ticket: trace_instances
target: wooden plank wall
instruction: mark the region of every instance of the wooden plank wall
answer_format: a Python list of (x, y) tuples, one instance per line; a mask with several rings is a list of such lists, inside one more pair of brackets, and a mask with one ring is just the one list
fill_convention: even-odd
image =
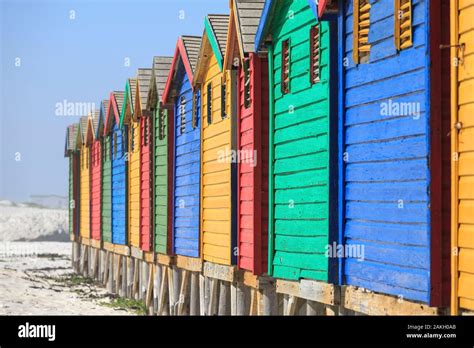
[[(228, 94), (226, 99), (227, 117), (222, 120), (221, 113), (221, 83), (222, 75), (215, 57), (209, 49), (210, 57), (205, 72), (201, 88), (202, 102), (202, 142), (201, 159), (202, 169), (201, 178), (202, 203), (201, 207), (202, 241), (202, 251), (204, 260), (221, 264), (231, 264), (232, 243), (231, 210), (231, 164), (228, 158), (219, 160), (219, 154), (230, 153), (232, 149), (230, 95), (231, 91), (230, 72), (226, 70), (228, 84), (226, 90)], [(207, 87), (210, 82), (212, 86), (212, 110), (211, 115), (213, 124), (208, 124), (207, 116)]]
[(140, 144), (141, 140), (140, 133), (140, 123), (131, 119), (128, 126), (129, 130), (128, 157), (128, 203), (129, 217), (128, 222), (129, 226), (128, 229), (130, 245), (139, 248), (140, 246), (140, 157)]
[[(152, 195), (151, 184), (155, 180), (151, 180), (152, 166), (151, 158), (152, 154), (153, 140), (152, 136), (153, 132), (153, 120), (151, 116), (142, 116), (140, 120), (140, 202), (140, 246), (142, 250), (150, 251), (152, 247), (151, 224), (151, 213)], [(147, 129), (147, 140), (145, 137), (145, 129)]]
[(99, 139), (97, 140), (93, 140), (92, 146), (91, 163), (91, 174), (92, 178), (91, 183), (91, 237), (92, 239), (101, 240), (101, 161), (102, 163), (101, 154), (102, 150), (101, 145), (101, 140)]
[[(364, 246), (364, 262), (349, 258), (345, 260), (343, 274), (346, 284), (363, 287), (371, 290), (395, 295), (408, 299), (428, 302), (430, 294), (430, 270), (429, 151), (429, 114), (426, 109), (427, 103), (427, 31), (427, 0), (414, 0), (413, 5), (413, 47), (397, 52), (395, 48), (393, 35), (394, 7), (391, 1), (371, 1), (369, 41), (372, 45), (368, 64), (355, 65), (352, 58), (352, 1), (345, 2), (343, 19), (345, 28), (341, 41), (345, 42), (344, 60), (349, 64), (344, 71), (344, 151), (347, 158), (344, 172), (345, 216), (344, 238), (348, 246)], [(419, 107), (420, 115), (381, 115), (384, 103), (414, 103)]]
[(89, 170), (90, 162), (90, 148), (83, 144), (81, 146), (80, 157), (81, 155), (80, 162), (81, 167), (80, 172), (80, 181), (81, 183), (80, 190), (80, 237), (90, 238), (90, 168)]
[[(329, 136), (329, 27), (327, 22), (321, 22), (320, 37), (321, 52), (320, 50), (321, 82), (311, 85), (309, 73), (310, 60), (309, 51), (310, 29), (316, 22), (315, 16), (305, 1), (284, 1), (280, 13), (294, 12), (295, 20), (289, 20), (283, 15), (275, 18), (272, 27), (273, 33), (279, 33), (273, 37), (274, 54), (273, 59), (274, 124), (272, 150), (274, 155), (271, 172), (273, 185), (272, 195), (275, 202), (271, 202), (273, 213), (269, 218), (273, 229), (272, 251), (273, 257), (273, 273), (275, 277), (290, 279), (309, 278), (317, 280), (328, 281), (328, 260), (325, 254), (329, 230)], [(290, 62), (290, 93), (283, 95), (281, 89), (281, 53), (282, 41), (289, 38)]]
[[(114, 123), (111, 140), (112, 144), (112, 243), (117, 244), (127, 244), (127, 236), (126, 232), (127, 228), (127, 169), (125, 158), (126, 160), (127, 143), (126, 139), (127, 127), (125, 124), (121, 130), (117, 124), (118, 123)], [(114, 144), (116, 136), (116, 148)]]
[[(174, 137), (175, 141), (174, 148), (174, 173), (173, 222), (173, 250), (175, 254), (193, 257), (200, 257), (200, 203), (201, 137), (200, 128), (201, 124), (200, 97), (200, 93), (197, 91), (197, 127), (192, 129), (192, 105), (193, 91), (187, 75), (183, 66), (179, 66), (177, 94), (174, 105)], [(185, 127), (185, 133), (180, 134), (181, 120), (179, 109), (179, 104), (182, 97), (186, 98), (185, 115), (186, 126)]]
[(255, 150), (257, 154), (254, 163), (239, 163), (239, 175), (238, 228), (238, 244), (239, 248), (238, 259), (239, 268), (251, 271), (255, 274), (260, 274), (267, 269), (268, 229), (268, 63), (266, 59), (251, 53), (249, 70), (250, 78), (250, 96), (251, 103), (249, 107), (245, 107), (244, 85), (245, 81), (244, 69), (240, 65), (239, 70), (238, 98), (239, 108), (238, 137), (239, 136), (238, 149), (247, 157), (252, 156)]
[(102, 180), (101, 191), (102, 189), (101, 206), (102, 212), (101, 219), (102, 237), (103, 241), (111, 243), (112, 241), (112, 179), (111, 175), (112, 165), (111, 135), (105, 135), (103, 141), (103, 145), (104, 149), (102, 157), (102, 174), (101, 176)]
[(166, 109), (163, 110), (164, 114), (164, 127), (163, 138), (160, 139), (159, 120), (159, 115), (160, 109), (157, 109), (155, 117), (155, 129), (154, 133), (155, 137), (155, 149), (154, 153), (155, 177), (154, 183), (155, 187), (155, 221), (155, 251), (165, 254), (167, 253), (169, 247), (168, 236), (168, 197), (168, 118), (168, 113)]
[(474, 151), (474, 92), (474, 1), (470, 0), (458, 1), (458, 21), (459, 29), (457, 43), (465, 44), (464, 53), (458, 53), (459, 57), (463, 56), (463, 62), (458, 66), (457, 73), (457, 104), (458, 122), (462, 123), (462, 128), (458, 133), (458, 149), (459, 153), (458, 170), (458, 177), (454, 180), (458, 180), (459, 193), (457, 198), (458, 220), (457, 240), (458, 244), (458, 273), (454, 276), (458, 277), (457, 297), (459, 302), (459, 306), (466, 309), (474, 310)]

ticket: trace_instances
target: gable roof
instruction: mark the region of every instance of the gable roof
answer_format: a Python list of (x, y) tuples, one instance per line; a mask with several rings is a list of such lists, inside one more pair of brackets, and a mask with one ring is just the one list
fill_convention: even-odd
[(217, 61), (220, 71), (223, 71), (223, 59), (226, 48), (227, 34), (229, 27), (229, 15), (208, 15), (205, 19), (205, 27), (203, 37), (201, 43), (193, 84), (196, 85), (204, 73), (204, 72), (212, 53)]
[(89, 126), (91, 129), (93, 139), (97, 139), (96, 130), (98, 127), (100, 116), (100, 110), (96, 109), (94, 110), (92, 110), (89, 114), (89, 120), (90, 124)]
[(137, 88), (138, 94), (136, 97), (137, 102), (141, 105), (136, 105), (136, 109), (141, 111), (145, 110), (147, 105), (148, 95), (150, 87), (150, 81), (152, 74), (152, 68), (139, 68), (137, 71)]
[(81, 145), (90, 145), (93, 136), (92, 133), (92, 128), (90, 120), (90, 116), (82, 116), (81, 118), (80, 116), (79, 127), (79, 133), (80, 137)]
[(103, 135), (103, 130), (105, 122), (105, 119), (108, 108), (109, 100), (106, 99), (101, 101), (99, 117), (99, 120), (97, 126), (94, 131), (95, 133), (95, 137), (96, 139)]
[[(260, 50), (264, 40), (266, 39), (269, 33), (269, 27), (271, 23), (271, 20), (275, 14), (278, 14), (282, 12), (280, 7), (286, 4), (282, 1), (274, 0), (266, 0), (264, 7), (262, 11), (261, 17), (255, 37), (255, 41), (254, 48), (256, 52)], [(323, 7), (326, 8), (329, 3), (333, 4), (333, 0), (318, 0), (318, 9), (316, 9), (316, 2), (313, 0), (307, 0), (308, 5), (313, 12), (317, 20), (318, 18), (318, 11), (324, 11)]]
[(76, 122), (75, 124), (69, 125), (66, 129), (65, 150), (64, 156), (67, 157), (74, 151), (77, 150), (76, 145), (77, 133), (79, 126)]
[(312, 0), (307, 0), (311, 9), (313, 10), (313, 12), (318, 19), (322, 18), (324, 15), (329, 14), (336, 14), (338, 11), (338, 1), (336, 0), (319, 0), (319, 1), (316, 9), (316, 3)]
[(265, 0), (231, 0), (230, 2), (231, 10), (226, 50), (224, 58), (224, 65), (226, 69), (230, 69), (234, 57), (239, 53), (242, 59), (246, 53), (255, 52), (255, 37), (262, 12), (265, 4)]
[[(105, 120), (104, 135), (106, 135), (111, 129), (112, 121), (111, 117), (114, 119), (115, 123), (120, 125), (120, 118), (121, 112), (124, 102), (124, 91), (114, 91), (110, 93), (110, 96)], [(113, 115), (110, 114), (113, 112)]]
[(197, 36), (181, 36), (178, 40), (176, 46), (174, 55), (171, 64), (161, 99), (165, 105), (168, 101), (171, 90), (173, 87), (173, 83), (177, 73), (181, 61), (183, 65), (191, 85), (193, 85), (193, 81), (199, 53), (202, 38)]
[(129, 117), (133, 117), (135, 112), (135, 105), (137, 85), (137, 80), (134, 78), (127, 78), (125, 88), (123, 99), (123, 103), (120, 114), (120, 122), (119, 126), (121, 128), (125, 120), (126, 114), (128, 109), (131, 116)]
[(153, 58), (152, 73), (150, 79), (150, 86), (148, 94), (147, 102), (146, 106), (147, 110), (151, 110), (155, 108), (157, 103), (160, 99), (163, 93), (172, 62), (173, 58), (169, 57), (156, 56)]

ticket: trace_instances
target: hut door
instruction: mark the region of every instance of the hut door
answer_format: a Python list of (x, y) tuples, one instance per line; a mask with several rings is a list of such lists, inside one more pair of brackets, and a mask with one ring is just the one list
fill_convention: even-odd
[(474, 310), (474, 95), (473, 91), (474, 87), (474, 0), (454, 0), (452, 8), (451, 39), (452, 65), (452, 126), (453, 178), (453, 191), (452, 242), (453, 247), (452, 258), (452, 314), (457, 314), (459, 307)]

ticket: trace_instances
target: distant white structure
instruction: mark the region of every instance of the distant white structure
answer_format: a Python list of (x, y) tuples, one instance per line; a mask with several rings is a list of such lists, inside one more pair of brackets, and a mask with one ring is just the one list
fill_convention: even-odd
[(54, 209), (67, 209), (68, 207), (68, 198), (64, 196), (56, 195), (31, 195), (30, 197), (30, 201), (31, 203), (39, 205), (43, 207)]

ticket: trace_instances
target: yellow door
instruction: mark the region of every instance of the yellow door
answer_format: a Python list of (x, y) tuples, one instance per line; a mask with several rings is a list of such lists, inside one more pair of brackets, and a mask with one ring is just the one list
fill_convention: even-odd
[[(230, 80), (228, 72), (221, 73), (216, 59), (213, 54), (209, 60), (201, 91), (202, 108), (201, 165), (202, 171), (201, 186), (201, 235), (202, 255), (204, 260), (221, 264), (231, 264), (231, 154), (232, 147), (231, 142), (230, 91), (230, 82), (227, 89), (222, 90), (222, 79), (226, 73), (226, 81)], [(224, 105), (222, 93), (226, 93), (225, 106), (226, 110), (224, 115), (221, 110)]]
[(470, 310), (474, 310), (474, 91), (474, 0), (453, 0), (451, 11), (452, 97), (452, 149), (453, 155), (452, 178), (453, 182), (452, 196), (452, 314), (458, 314), (459, 307)]
[(81, 237), (90, 238), (90, 158), (89, 147), (85, 145), (82, 145), (81, 148), (80, 163), (81, 167), (80, 172), (80, 233)]
[(135, 122), (131, 120), (129, 128), (129, 171), (129, 239), (132, 246), (139, 248), (140, 246), (140, 127), (139, 122)]

